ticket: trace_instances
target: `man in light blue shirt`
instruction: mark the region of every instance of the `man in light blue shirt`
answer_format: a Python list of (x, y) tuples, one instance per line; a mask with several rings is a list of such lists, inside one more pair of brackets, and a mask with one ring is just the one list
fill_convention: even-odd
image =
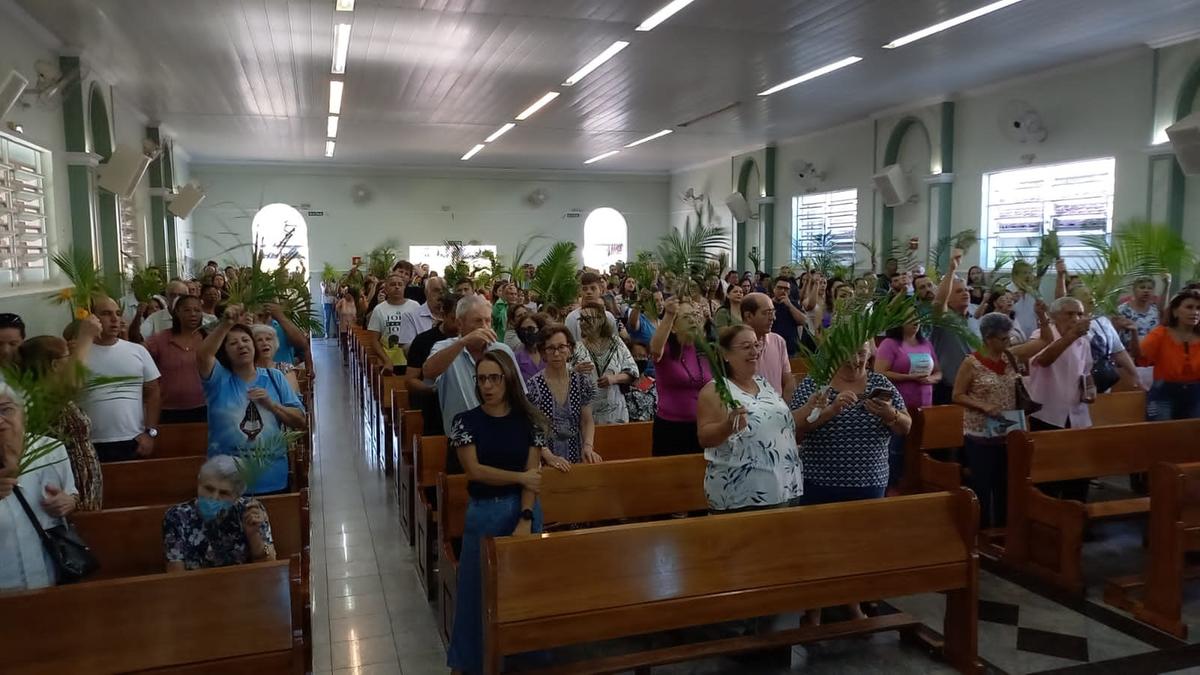
[(424, 377), (435, 379), (445, 430), (451, 429), (454, 418), (459, 414), (480, 405), (475, 386), (475, 364), (486, 352), (495, 350), (504, 352), (516, 363), (514, 354), (508, 346), (498, 340), (491, 326), (492, 320), (491, 305), (482, 295), (467, 295), (460, 300), (454, 312), (458, 320), (460, 337), (445, 339), (435, 344), (430, 355), (422, 367)]

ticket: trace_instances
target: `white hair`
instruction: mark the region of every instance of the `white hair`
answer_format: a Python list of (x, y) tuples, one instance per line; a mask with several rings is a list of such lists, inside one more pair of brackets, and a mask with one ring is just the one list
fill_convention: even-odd
[(1054, 300), (1050, 306), (1049, 310), (1050, 314), (1058, 314), (1069, 304), (1077, 305), (1080, 309), (1080, 311), (1084, 311), (1084, 306), (1081, 300), (1072, 296), (1063, 296)]
[(252, 324), (250, 327), (252, 336), (256, 337), (261, 334), (264, 335), (268, 335), (274, 339), (278, 346), (278, 336), (274, 328), (271, 326), (263, 324)]
[(16, 388), (15, 388), (2, 378), (0, 378), (0, 397), (6, 397), (11, 399), (19, 405), (24, 406), (25, 398), (22, 392)]
[(474, 308), (478, 306), (485, 306), (490, 309), (491, 303), (481, 295), (477, 294), (464, 295), (458, 302), (456, 306), (455, 313), (456, 318), (461, 319)]
[(241, 497), (247, 488), (237, 461), (232, 455), (216, 455), (205, 462), (200, 468), (197, 479), (209, 478), (229, 483), (237, 497)]

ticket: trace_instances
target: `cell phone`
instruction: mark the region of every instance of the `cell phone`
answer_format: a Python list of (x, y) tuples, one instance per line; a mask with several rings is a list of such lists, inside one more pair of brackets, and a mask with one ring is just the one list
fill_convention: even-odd
[(892, 393), (890, 389), (882, 387), (877, 387), (869, 393), (868, 398), (874, 400), (883, 400), (890, 401), (892, 397)]

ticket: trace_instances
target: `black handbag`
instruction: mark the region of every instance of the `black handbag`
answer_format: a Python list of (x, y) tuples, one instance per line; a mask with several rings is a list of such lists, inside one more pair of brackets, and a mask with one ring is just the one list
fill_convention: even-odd
[(49, 529), (44, 529), (23, 495), (19, 487), (15, 487), (14, 492), (39, 536), (56, 569), (58, 584), (68, 584), (77, 582), (96, 572), (100, 566), (95, 556), (78, 534), (67, 522)]
[(1023, 375), (1021, 367), (1015, 357), (1011, 352), (1006, 350), (1004, 354), (1018, 375), (1015, 384), (1015, 394), (1016, 408), (1024, 412), (1027, 416), (1037, 413), (1042, 409), (1043, 405), (1032, 398), (1028, 392), (1025, 386), (1021, 375)]

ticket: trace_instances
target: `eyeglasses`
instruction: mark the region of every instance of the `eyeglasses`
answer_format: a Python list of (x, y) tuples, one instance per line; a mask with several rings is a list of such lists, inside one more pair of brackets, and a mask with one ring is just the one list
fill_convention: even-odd
[(544, 351), (552, 353), (566, 352), (571, 351), (572, 347), (566, 344), (561, 345), (547, 345), (543, 347)]
[(476, 383), (480, 385), (497, 385), (503, 382), (504, 378), (503, 374), (484, 374), (476, 376)]
[(749, 353), (752, 352), (757, 352), (759, 348), (759, 344), (755, 342), (753, 343), (745, 343), (738, 345), (731, 345), (730, 351), (741, 351)]

